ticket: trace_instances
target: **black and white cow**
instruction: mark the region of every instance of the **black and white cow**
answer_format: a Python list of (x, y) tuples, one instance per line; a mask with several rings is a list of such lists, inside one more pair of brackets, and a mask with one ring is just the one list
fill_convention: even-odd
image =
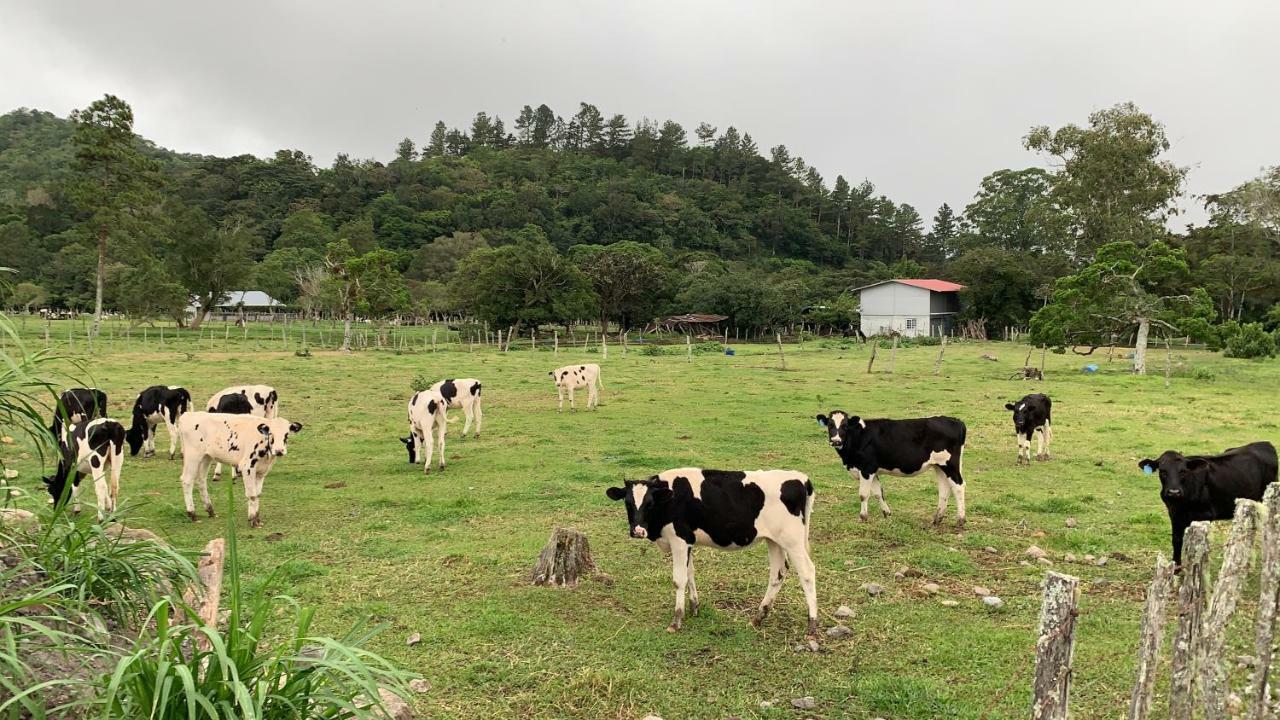
[(207, 485), (208, 470), (211, 463), (228, 463), (236, 469), (243, 478), (250, 526), (261, 527), (259, 504), (264, 482), (276, 459), (287, 454), (287, 443), (290, 435), (301, 431), (303, 426), (278, 417), (264, 418), (251, 415), (238, 415), (194, 411), (185, 414), (177, 421), (183, 449), (182, 482), (185, 506), (189, 519), (196, 521), (193, 499), (193, 490), (198, 481), (203, 504), (209, 517), (215, 516)]
[(424, 465), (424, 474), (429, 474), (433, 451), (432, 433), (434, 429), (438, 439), (439, 451), (439, 467), (442, 472), (445, 468), (445, 436), (448, 422), (447, 413), (448, 403), (436, 392), (429, 390), (415, 393), (409, 401), (407, 413), (409, 428), (409, 436), (399, 440), (406, 445), (410, 464), (416, 464), (418, 460), (418, 450), (421, 449)]
[(169, 460), (175, 459), (178, 436), (176, 424), (181, 415), (190, 409), (191, 397), (186, 389), (176, 386), (157, 386), (148, 387), (139, 394), (132, 411), (132, 425), (126, 434), (131, 456), (136, 456), (141, 449), (146, 448), (144, 456), (152, 456), (156, 453), (155, 440), (158, 425), (162, 422), (166, 425), (170, 441)]
[(440, 381), (431, 386), (430, 390), (440, 395), (446, 402), (449, 407), (459, 407), (463, 410), (465, 421), (461, 437), (465, 438), (471, 427), (473, 419), (475, 423), (475, 438), (480, 436), (483, 415), (482, 405), (481, 382), (475, 379), (448, 379)]
[(817, 415), (817, 421), (827, 429), (830, 444), (835, 449), (851, 476), (859, 481), (860, 517), (865, 522), (868, 517), (868, 498), (874, 493), (885, 518), (892, 513), (884, 498), (879, 475), (913, 476), (932, 468), (936, 473), (938, 501), (933, 523), (938, 525), (944, 516), (950, 495), (955, 498), (958, 526), (963, 527), (965, 523), (965, 488), (962, 470), (962, 460), (967, 431), (965, 424), (956, 418), (942, 417), (897, 420), (885, 419), (863, 419), (835, 409), (827, 415)]
[(1018, 445), (1017, 464), (1032, 464), (1031, 445), (1033, 434), (1040, 432), (1035, 460), (1050, 460), (1050, 446), (1052, 439), (1051, 414), (1052, 400), (1045, 394), (1029, 394), (1017, 402), (1006, 403), (1005, 409), (1013, 412), (1013, 419)]
[(817, 633), (817, 608), (814, 564), (809, 555), (809, 531), (814, 500), (814, 486), (806, 475), (790, 470), (728, 471), (693, 468), (669, 469), (642, 481), (626, 481), (622, 487), (609, 487), (605, 493), (610, 500), (625, 500), (629, 536), (652, 541), (671, 553), (675, 588), (675, 611), (668, 633), (680, 630), (685, 612), (685, 593), (688, 588), (691, 613), (698, 614), (698, 599), (691, 548), (696, 545), (737, 550), (762, 540), (767, 544), (770, 563), (768, 588), (752, 624), (758, 626), (768, 613), (783, 580), (788, 560), (798, 574), (807, 602), (809, 636)]
[[(215, 412), (235, 414), (245, 414), (268, 419), (278, 417), (278, 394), (273, 387), (265, 385), (241, 385), (225, 388), (212, 396), (206, 404), (207, 412)], [(214, 468), (214, 482), (221, 479), (222, 465), (219, 461)]]
[(1230, 520), (1234, 516), (1235, 501), (1240, 498), (1261, 500), (1267, 486), (1277, 480), (1277, 452), (1272, 444), (1264, 441), (1226, 450), (1222, 454), (1205, 456), (1197, 455), (1187, 456), (1172, 450), (1164, 452), (1156, 459), (1142, 459), (1138, 466), (1146, 473), (1158, 472), (1161, 484), (1161, 498), (1165, 505), (1171, 522), (1174, 563), (1180, 565), (1185, 530), (1194, 521)]
[(558, 412), (562, 411), (565, 392), (567, 390), (572, 411), (577, 409), (574, 403), (574, 395), (575, 389), (587, 388), (589, 393), (588, 402), (588, 409), (598, 406), (598, 395), (597, 384), (601, 390), (603, 385), (600, 375), (600, 365), (589, 363), (561, 367), (549, 372), (555, 383), (559, 398)]
[(95, 418), (105, 418), (107, 414), (107, 397), (104, 392), (95, 388), (72, 388), (62, 392), (58, 398), (51, 427), (51, 433), (56, 437), (60, 437), (64, 421), (68, 423), (76, 423)]
[(125, 428), (119, 422), (102, 417), (67, 425), (65, 433), (57, 436), (59, 461), (54, 475), (42, 478), (55, 504), (65, 502), (67, 480), (72, 482), (70, 493), (74, 512), (80, 512), (78, 495), (82, 478), (87, 474), (93, 477), (99, 520), (115, 510), (119, 492), (119, 483), (124, 457)]

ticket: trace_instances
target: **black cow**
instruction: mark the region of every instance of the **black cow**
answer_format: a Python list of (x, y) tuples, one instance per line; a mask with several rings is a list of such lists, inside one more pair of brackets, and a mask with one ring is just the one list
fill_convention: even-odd
[(1147, 459), (1139, 461), (1139, 467), (1148, 474), (1158, 471), (1161, 484), (1161, 498), (1165, 505), (1171, 522), (1174, 563), (1181, 564), (1184, 531), (1194, 521), (1228, 520), (1233, 518), (1236, 500), (1242, 498), (1260, 501), (1267, 486), (1277, 480), (1277, 451), (1270, 442), (1256, 442), (1241, 447), (1229, 449), (1218, 455), (1200, 456), (1186, 456), (1176, 451), (1166, 451), (1155, 460)]
[(605, 494), (612, 500), (626, 500), (629, 533), (632, 538), (646, 538), (671, 552), (675, 590), (675, 612), (668, 633), (680, 630), (685, 612), (685, 591), (689, 589), (691, 613), (698, 614), (698, 599), (691, 553), (694, 544), (734, 550), (764, 540), (768, 547), (770, 568), (768, 588), (752, 624), (758, 626), (768, 613), (783, 580), (787, 561), (796, 569), (806, 598), (808, 611), (808, 635), (817, 635), (817, 609), (814, 565), (809, 554), (809, 530), (814, 499), (814, 486), (805, 474), (784, 470), (754, 471), (727, 471), (693, 468), (683, 468), (664, 471), (645, 480), (625, 482), (623, 487), (609, 487)]
[(148, 387), (139, 394), (132, 411), (132, 425), (126, 434), (131, 456), (136, 456), (141, 448), (146, 447), (145, 456), (153, 456), (155, 452), (155, 438), (158, 425), (162, 422), (166, 425), (170, 440), (169, 460), (174, 460), (178, 440), (177, 421), (191, 406), (191, 397), (186, 389), (175, 386), (157, 386)]
[(59, 462), (54, 475), (42, 479), (55, 502), (60, 504), (66, 501), (68, 478), (74, 483), (70, 492), (74, 512), (80, 512), (78, 496), (81, 479), (88, 473), (93, 476), (99, 519), (115, 511), (124, 456), (125, 428), (118, 422), (104, 417), (67, 425), (67, 432), (58, 436)]
[(930, 468), (935, 468), (938, 492), (938, 505), (932, 522), (939, 525), (945, 513), (949, 495), (955, 497), (958, 526), (963, 527), (965, 523), (965, 489), (962, 471), (962, 459), (967, 431), (965, 424), (956, 418), (938, 417), (899, 420), (881, 419), (863, 419), (835, 409), (828, 415), (817, 415), (818, 423), (827, 428), (830, 444), (837, 452), (850, 475), (859, 481), (860, 517), (865, 522), (868, 516), (868, 498), (874, 492), (884, 516), (888, 517), (892, 512), (884, 499), (879, 474), (914, 476)]
[(1040, 434), (1035, 460), (1050, 460), (1050, 444), (1052, 440), (1051, 417), (1052, 400), (1045, 394), (1030, 394), (1015, 403), (1006, 403), (1005, 409), (1013, 412), (1013, 420), (1018, 443), (1017, 464), (1031, 464), (1031, 442), (1033, 436), (1038, 430)]
[(51, 431), (55, 438), (61, 437), (63, 423), (77, 423), (96, 418), (106, 417), (107, 397), (104, 392), (95, 388), (73, 388), (65, 391), (58, 398), (51, 427)]

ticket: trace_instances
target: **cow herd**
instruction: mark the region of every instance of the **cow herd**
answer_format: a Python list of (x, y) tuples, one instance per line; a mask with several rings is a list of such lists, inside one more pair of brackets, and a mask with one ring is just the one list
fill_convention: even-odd
[[(167, 426), (172, 461), (180, 444), (183, 456), (181, 479), (186, 513), (196, 521), (193, 492), (198, 485), (207, 516), (215, 515), (206, 482), (211, 464), (217, 481), (224, 463), (243, 481), (250, 526), (261, 526), (260, 501), (264, 480), (277, 459), (286, 456), (289, 438), (302, 430), (302, 425), (279, 417), (279, 395), (267, 385), (240, 385), (215, 393), (201, 411), (192, 410), (190, 392), (178, 386), (152, 386), (137, 395), (130, 429), (107, 417), (107, 397), (101, 390), (77, 387), (60, 395), (50, 431), (59, 443), (57, 472), (44, 480), (55, 503), (71, 499), (77, 512), (80, 480), (92, 475), (100, 517), (116, 510), (125, 443), (131, 454), (155, 455), (158, 425)], [(815, 489), (808, 475), (792, 470), (732, 471), (691, 467), (668, 470), (606, 490), (608, 499), (625, 503), (629, 537), (651, 541), (670, 552), (676, 601), (670, 631), (680, 630), (687, 606), (696, 615), (699, 601), (692, 556), (695, 545), (735, 550), (764, 541), (770, 563), (767, 588), (753, 623), (758, 624), (768, 613), (789, 566), (797, 573), (807, 602), (809, 635), (817, 630), (815, 571), (809, 545)], [(952, 501), (958, 528), (966, 521), (963, 461), (967, 438), (966, 423), (952, 416), (909, 419), (863, 418), (838, 409), (816, 416), (840, 462), (858, 484), (861, 520), (868, 520), (868, 501), (874, 497), (884, 517), (891, 515), (881, 476), (911, 476), (933, 472), (939, 497), (932, 523), (941, 524)], [(1277, 453), (1269, 442), (1257, 442), (1210, 456), (1186, 456), (1172, 450), (1138, 463), (1143, 472), (1158, 475), (1171, 523), (1174, 561), (1181, 562), (1182, 534), (1192, 521), (1230, 519), (1236, 498), (1260, 500), (1267, 485), (1277, 480)], [(460, 408), (465, 415), (464, 438), (473, 428), (478, 438), (483, 425), (482, 384), (474, 378), (442, 380), (412, 395), (407, 407), (408, 437), (402, 437), (411, 464), (422, 462), (426, 474), (435, 455), (443, 471), (449, 408)], [(1032, 393), (1003, 407), (1013, 415), (1017, 464), (1032, 464), (1031, 442), (1038, 439), (1034, 461), (1049, 461), (1053, 436), (1050, 397)], [(575, 390), (588, 389), (587, 409), (599, 407), (600, 365), (579, 363), (550, 370), (562, 411), (566, 392), (573, 411)]]

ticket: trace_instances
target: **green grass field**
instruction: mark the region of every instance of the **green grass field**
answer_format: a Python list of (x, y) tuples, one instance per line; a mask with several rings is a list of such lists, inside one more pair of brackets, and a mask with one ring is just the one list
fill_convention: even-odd
[[(220, 513), (235, 512), (250, 577), (260, 580), (278, 568), (279, 588), (319, 607), (318, 626), (334, 634), (364, 615), (390, 625), (374, 649), (428, 678), (433, 689), (417, 698), (421, 715), (436, 718), (725, 718), (1014, 718), (1027, 713), (1042, 568), (1018, 565), (1030, 543), (1048, 549), (1057, 569), (1083, 578), (1072, 703), (1076, 718), (1120, 716), (1132, 681), (1139, 605), (1157, 551), (1168, 554), (1168, 522), (1153, 479), (1138, 472), (1135, 461), (1172, 447), (1201, 453), (1260, 439), (1280, 441), (1273, 410), (1280, 365), (1228, 360), (1195, 351), (1176, 354), (1214, 379), (1131, 377), (1119, 357), (1095, 376), (1080, 373), (1085, 357), (1048, 355), (1046, 383), (1008, 381), (1026, 348), (1004, 344), (952, 344), (940, 378), (931, 374), (937, 347), (900, 349), (892, 375), (883, 349), (874, 375), (866, 375), (867, 347), (812, 342), (787, 348), (787, 370), (779, 371), (776, 346), (739, 346), (737, 355), (653, 356), (611, 348), (607, 360), (583, 351), (483, 351), (319, 353), (306, 359), (285, 351), (225, 352), (213, 342), (196, 349), (109, 350), (83, 359), (86, 381), (109, 392), (112, 415), (124, 421), (138, 391), (149, 384), (184, 384), (199, 403), (227, 384), (265, 382), (279, 388), (283, 416), (307, 426), (265, 482), (262, 531), (248, 531), (240, 486), (232, 510), (223, 484), (210, 484)], [(805, 627), (803, 595), (791, 576), (763, 629), (748, 625), (766, 585), (767, 558), (763, 546), (732, 553), (700, 548), (696, 555), (703, 609), (679, 634), (667, 635), (672, 599), (669, 561), (655, 546), (627, 537), (624, 509), (603, 496), (607, 485), (684, 465), (742, 469), (789, 468), (806, 472), (818, 486), (812, 538), (823, 627), (841, 603), (855, 608), (851, 637), (822, 641), (822, 653), (796, 653)], [(837, 408), (868, 417), (956, 416), (967, 422), (968, 527), (957, 533), (953, 507), (941, 527), (930, 526), (936, 491), (932, 476), (884, 480), (893, 518), (857, 521), (857, 486), (842, 469), (813, 415)], [(411, 378), (478, 377), (484, 384), (484, 437), (461, 441), (461, 410), (448, 438), (448, 471), (424, 477), (400, 444)], [(225, 530), (221, 520), (190, 523), (183, 512), (178, 462), (166, 460), (163, 429), (157, 458), (127, 458), (121, 490), (131, 524), (152, 528), (182, 548), (196, 549)], [(542, 545), (557, 525), (585, 530), (605, 580), (588, 581), (572, 591), (531, 587), (526, 579)], [(1054, 397), (1054, 460), (1017, 467), (1011, 421), (1002, 404), (1036, 390)], [(557, 414), (548, 369), (578, 361), (602, 362), (604, 386), (600, 411)], [(39, 463), (1, 447), (24, 489), (38, 487)], [(972, 593), (973, 585), (987, 586), (1006, 601), (1003, 610), (987, 610)], [(1064, 553), (1109, 555), (1106, 567), (1063, 564)], [(796, 712), (789, 701), (807, 694), (818, 700), (812, 712)], [(922, 570), (925, 576), (894, 580), (903, 564)], [(867, 581), (885, 586), (875, 599), (858, 589)], [(922, 592), (930, 580), (943, 586), (938, 598)], [(424, 641), (410, 648), (404, 638), (416, 631)]]

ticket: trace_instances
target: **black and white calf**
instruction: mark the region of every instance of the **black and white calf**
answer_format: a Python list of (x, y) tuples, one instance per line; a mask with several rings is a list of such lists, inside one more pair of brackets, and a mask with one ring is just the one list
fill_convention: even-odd
[(1052, 439), (1051, 414), (1052, 400), (1045, 394), (1030, 394), (1015, 403), (1007, 403), (1004, 408), (1013, 412), (1013, 419), (1018, 445), (1017, 464), (1032, 464), (1031, 445), (1033, 435), (1039, 431), (1038, 446), (1035, 458), (1039, 460), (1050, 460), (1050, 446)]
[(124, 455), (125, 428), (118, 422), (104, 417), (67, 425), (65, 433), (58, 436), (59, 462), (54, 475), (42, 478), (55, 503), (65, 502), (67, 480), (72, 482), (71, 496), (74, 512), (80, 512), (78, 495), (82, 478), (87, 474), (93, 477), (99, 519), (116, 510), (120, 477)]
[[(207, 412), (214, 412), (234, 414), (245, 414), (268, 419), (278, 417), (278, 394), (273, 387), (265, 385), (242, 385), (225, 388), (212, 396), (206, 404)], [(214, 481), (220, 481), (222, 469), (221, 462), (216, 462), (214, 469)]]
[(483, 415), (482, 406), (481, 384), (477, 379), (448, 379), (440, 381), (430, 387), (430, 391), (439, 394), (445, 401), (449, 407), (462, 408), (465, 419), (462, 437), (465, 438), (471, 427), (474, 419), (475, 425), (475, 438), (480, 436)]
[(830, 444), (837, 452), (850, 475), (859, 481), (860, 517), (865, 522), (868, 516), (868, 498), (874, 493), (885, 518), (892, 513), (883, 495), (879, 474), (911, 476), (933, 469), (937, 479), (938, 502), (933, 521), (935, 525), (940, 523), (946, 511), (949, 495), (955, 499), (958, 525), (963, 528), (965, 521), (965, 488), (962, 470), (962, 460), (967, 431), (965, 424), (956, 418), (942, 417), (897, 420), (883, 419), (863, 419), (835, 409), (828, 415), (817, 415), (817, 421), (827, 429)]
[(251, 415), (237, 415), (196, 411), (184, 414), (178, 421), (183, 451), (182, 483), (186, 510), (189, 518), (195, 522), (193, 490), (198, 481), (205, 510), (209, 517), (216, 516), (208, 493), (207, 480), (209, 465), (213, 463), (228, 463), (236, 469), (243, 478), (250, 526), (261, 527), (259, 503), (264, 481), (276, 459), (287, 454), (287, 443), (290, 435), (302, 431), (302, 425), (282, 418), (262, 418)]
[(559, 399), (558, 412), (562, 411), (565, 392), (567, 390), (572, 411), (577, 409), (574, 403), (574, 393), (576, 389), (587, 388), (589, 393), (588, 402), (588, 409), (598, 406), (598, 391), (597, 386), (602, 389), (603, 385), (600, 375), (600, 366), (596, 364), (585, 364), (565, 366), (549, 372), (556, 385)]
[(170, 440), (169, 459), (173, 460), (176, 453), (178, 434), (176, 424), (181, 415), (190, 409), (191, 397), (186, 389), (176, 386), (158, 386), (147, 387), (139, 395), (132, 410), (132, 424), (126, 435), (131, 455), (135, 456), (145, 447), (145, 456), (155, 455), (155, 439), (158, 425), (163, 422), (167, 428)]
[(439, 467), (442, 472), (445, 468), (445, 437), (448, 420), (446, 413), (449, 404), (437, 393), (429, 390), (415, 393), (409, 401), (407, 415), (409, 427), (409, 436), (399, 440), (407, 446), (410, 464), (416, 464), (418, 460), (418, 451), (421, 450), (424, 464), (424, 474), (429, 474), (433, 451), (432, 435), (434, 430), (438, 438), (439, 452)]
[(1146, 473), (1158, 472), (1161, 484), (1161, 498), (1165, 505), (1171, 522), (1174, 563), (1180, 565), (1185, 530), (1194, 521), (1232, 520), (1237, 498), (1261, 500), (1267, 486), (1277, 480), (1277, 451), (1270, 442), (1256, 442), (1241, 447), (1228, 449), (1221, 454), (1204, 456), (1196, 455), (1186, 456), (1176, 451), (1166, 451), (1156, 459), (1142, 459), (1138, 466)]
[(105, 418), (107, 414), (107, 397), (104, 392), (95, 388), (72, 388), (61, 393), (57, 401), (51, 426), (51, 432), (56, 437), (60, 437), (64, 421), (68, 423), (76, 423), (95, 418)]
[(727, 471), (693, 468), (672, 469), (639, 481), (626, 481), (622, 487), (609, 487), (605, 493), (612, 500), (625, 500), (630, 537), (650, 540), (671, 553), (675, 588), (675, 611), (668, 633), (680, 630), (684, 618), (686, 587), (689, 593), (691, 613), (698, 614), (698, 598), (692, 558), (692, 546), (700, 545), (724, 549), (740, 549), (762, 540), (767, 544), (770, 563), (768, 587), (752, 624), (757, 625), (766, 617), (783, 580), (788, 560), (798, 574), (807, 602), (809, 636), (817, 633), (817, 608), (814, 565), (809, 554), (809, 530), (814, 500), (814, 486), (805, 474), (787, 470), (749, 471)]

